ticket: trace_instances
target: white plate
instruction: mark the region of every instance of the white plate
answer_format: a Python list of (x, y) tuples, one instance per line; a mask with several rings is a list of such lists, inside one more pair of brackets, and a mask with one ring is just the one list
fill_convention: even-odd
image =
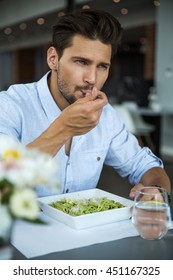
[[(75, 229), (81, 229), (101, 225), (118, 221), (128, 219), (131, 217), (130, 208), (133, 204), (133, 201), (124, 198), (110, 193), (99, 189), (91, 189), (87, 190), (65, 194), (62, 194), (38, 198), (38, 200), (40, 207), (45, 214)], [(122, 204), (127, 207), (109, 210), (101, 212), (94, 213), (77, 216), (72, 216), (52, 207), (49, 204), (58, 200), (61, 200), (62, 198), (79, 200), (78, 199), (100, 198), (101, 197), (106, 197)]]

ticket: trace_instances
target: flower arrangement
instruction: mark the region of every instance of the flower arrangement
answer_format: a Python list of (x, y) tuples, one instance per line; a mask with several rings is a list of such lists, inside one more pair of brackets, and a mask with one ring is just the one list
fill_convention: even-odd
[(47, 185), (54, 189), (58, 190), (59, 185), (54, 175), (57, 169), (57, 165), (50, 155), (41, 152), (35, 149), (30, 149), (24, 146), (12, 138), (5, 136), (0, 136), (0, 224), (2, 227), (3, 221), (7, 223), (11, 220), (18, 219), (22, 219), (33, 222), (38, 222), (39, 207), (36, 198), (35, 187), (39, 185)]

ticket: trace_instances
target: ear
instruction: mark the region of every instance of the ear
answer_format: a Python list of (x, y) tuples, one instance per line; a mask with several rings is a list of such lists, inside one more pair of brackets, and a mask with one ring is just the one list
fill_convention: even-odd
[(50, 47), (47, 51), (47, 62), (50, 69), (55, 70), (57, 69), (58, 61), (58, 55), (56, 49), (54, 47)]

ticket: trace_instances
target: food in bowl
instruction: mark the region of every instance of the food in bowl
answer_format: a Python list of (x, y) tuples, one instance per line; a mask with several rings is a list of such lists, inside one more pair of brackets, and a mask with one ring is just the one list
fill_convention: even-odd
[(52, 207), (72, 216), (78, 216), (88, 214), (109, 210), (126, 207), (124, 205), (119, 202), (109, 199), (105, 197), (101, 197), (99, 198), (79, 199), (79, 200), (63, 198), (54, 202), (52, 202), (48, 205), (52, 206)]

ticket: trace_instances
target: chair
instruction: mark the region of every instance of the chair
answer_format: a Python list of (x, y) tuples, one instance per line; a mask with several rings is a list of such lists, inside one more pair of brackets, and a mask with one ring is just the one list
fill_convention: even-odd
[(113, 107), (117, 112), (118, 114), (121, 118), (126, 126), (126, 129), (133, 134), (136, 135), (136, 128), (134, 122), (134, 121), (130, 112), (127, 108), (121, 105), (117, 104), (115, 105), (113, 105)]
[(155, 146), (153, 142), (151, 137), (151, 133), (155, 131), (155, 126), (144, 121), (144, 120), (138, 110), (138, 107), (136, 103), (132, 101), (128, 102), (124, 102), (123, 105), (124, 106), (129, 109), (130, 112), (135, 123), (136, 128), (138, 136), (139, 134), (143, 140), (143, 142), (147, 142), (145, 143), (150, 147), (152, 151), (155, 151)]
[(171, 159), (172, 162), (173, 156), (173, 146), (171, 145), (162, 144), (161, 149), (161, 157), (168, 160), (169, 159)]
[(156, 128), (152, 125), (145, 122), (139, 113), (136, 107), (137, 105), (130, 102), (129, 103), (131, 104), (124, 103), (121, 105), (117, 104), (113, 106), (118, 113), (120, 115), (126, 126), (127, 130), (136, 136), (140, 145), (145, 147), (145, 143), (154, 153), (155, 149), (155, 145), (153, 143), (151, 136), (151, 131), (152, 133), (155, 129)]

